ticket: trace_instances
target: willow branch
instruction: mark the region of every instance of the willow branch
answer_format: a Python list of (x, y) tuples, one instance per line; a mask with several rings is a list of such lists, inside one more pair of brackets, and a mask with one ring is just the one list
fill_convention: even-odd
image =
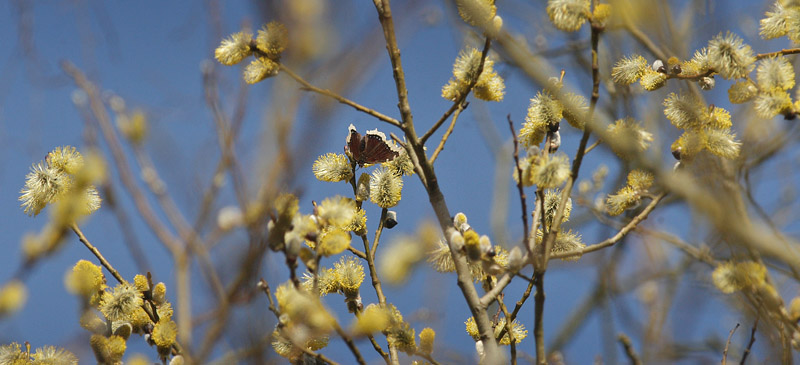
[(375, 110), (364, 106), (348, 99), (332, 91), (326, 89), (322, 89), (312, 85), (290, 69), (280, 63), (280, 70), (292, 78), (303, 86), (305, 90), (317, 93), (321, 95), (329, 97), (343, 104), (350, 106), (358, 111), (365, 113), (387, 123), (399, 127), (401, 123), (397, 119), (390, 117)]
[(73, 223), (70, 227), (73, 231), (77, 235), (79, 239), (100, 262), (112, 275), (120, 284), (127, 282), (119, 273), (104, 257), (96, 247), (90, 243), (90, 242), (76, 224)]
[(785, 55), (796, 54), (800, 53), (800, 48), (793, 48), (789, 49), (784, 49), (777, 51), (774, 52), (757, 54), (755, 59), (759, 60), (765, 58), (774, 57), (780, 55)]
[(518, 178), (516, 184), (521, 205), (522, 214), (521, 217), (523, 225), (523, 247), (527, 250), (529, 255), (533, 258), (533, 253), (529, 238), (529, 226), (527, 218), (527, 208), (526, 197), (523, 186), (522, 177), (523, 176), (519, 161), (519, 145), (511, 118), (510, 114), (507, 115), (507, 119), (512, 137), (513, 145), (514, 148), (513, 153), (515, 168)]
[(137, 184), (119, 140), (110, 121), (110, 117), (103, 103), (97, 86), (87, 79), (83, 72), (70, 62), (64, 61), (61, 65), (65, 72), (73, 79), (77, 86), (86, 92), (89, 98), (91, 110), (111, 151), (120, 178), (124, 186), (133, 199), (134, 204), (148, 226), (158, 238), (172, 253), (176, 253), (181, 248), (178, 240), (164, 225), (157, 217), (145, 196)]
[[(454, 102), (452, 105), (442, 116), (420, 139), (420, 143), (424, 145), (426, 142), (439, 127), (448, 119), (450, 115), (457, 111), (461, 111), (467, 107), (466, 99), (477, 83), (480, 77), (476, 77), (470, 81), (465, 89)], [(485, 63), (491, 44), (491, 38), (487, 37), (485, 41), (480, 60), (477, 68), (475, 74), (480, 76), (483, 71)]]
[(453, 115), (453, 117), (449, 126), (442, 137), (438, 145), (430, 158), (430, 163), (433, 164), (441, 151), (443, 150), (445, 144), (449, 137), (452, 133), (456, 124), (457, 120), (464, 108), (466, 108), (465, 104), (463, 108), (458, 108)]
[(627, 335), (623, 334), (618, 334), (618, 340), (623, 347), (628, 358), (631, 364), (636, 365), (640, 365), (643, 363), (636, 352), (630, 339)]
[(613, 236), (601, 242), (591, 245), (590, 245), (578, 250), (553, 254), (550, 258), (560, 258), (579, 257), (583, 254), (596, 251), (613, 245), (622, 239), (626, 235), (637, 227), (637, 225), (646, 219), (650, 213), (654, 210), (657, 205), (666, 195), (666, 193), (661, 193), (654, 198), (646, 208), (629, 222)]
[(753, 325), (752, 330), (751, 328), (750, 338), (747, 346), (743, 353), (742, 357), (740, 361), (740, 365), (746, 364), (745, 363), (747, 358), (751, 351), (753, 345), (755, 341), (755, 335), (757, 328), (758, 322), (758, 318), (757, 318)]
[[(452, 220), (432, 166), (427, 159), (424, 147), (420, 142), (415, 130), (407, 93), (403, 68), (394, 28), (394, 24), (389, 0), (373, 0), (384, 35), (388, 53), (392, 66), (398, 98), (398, 106), (402, 119), (402, 127), (407, 140), (407, 149), (416, 169), (420, 172), (418, 176), (425, 187), (428, 194), (429, 200), (438, 220), (440, 227), (447, 238), (453, 231)], [(484, 349), (486, 355), (484, 361), (489, 364), (501, 364), (502, 355), (494, 338), (492, 325), (485, 308), (481, 304), (477, 291), (472, 280), (468, 265), (464, 256), (454, 248), (453, 243), (448, 240), (449, 245), (456, 269), (458, 285), (476, 322)]]
[(366, 365), (366, 363), (352, 339), (340, 326), (337, 322), (334, 328), (338, 335), (343, 339), (347, 346), (353, 354), (358, 364), (362, 365)]
[(727, 355), (731, 341), (733, 335), (735, 331), (739, 328), (740, 324), (738, 322), (735, 327), (730, 331), (725, 346), (723, 350), (723, 354), (721, 363), (722, 365), (726, 365), (727, 363)]
[(544, 341), (543, 315), (545, 296), (543, 284), (544, 271), (534, 273), (534, 278), (536, 289), (534, 296), (535, 302), (534, 327), (534, 331), (536, 355), (536, 362), (540, 365), (546, 365), (547, 363), (545, 352)]

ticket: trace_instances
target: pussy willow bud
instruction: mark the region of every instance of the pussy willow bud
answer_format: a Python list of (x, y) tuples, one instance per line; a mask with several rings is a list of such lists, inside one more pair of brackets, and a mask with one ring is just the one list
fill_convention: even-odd
[(387, 215), (384, 221), (384, 227), (388, 229), (392, 229), (394, 227), (398, 224), (397, 217), (397, 213), (394, 211), (387, 211)]
[(704, 90), (710, 90), (714, 88), (715, 84), (715, 80), (714, 78), (709, 76), (710, 77), (705, 77), (701, 78), (698, 82), (699, 86)]
[(652, 69), (655, 71), (662, 73), (666, 73), (666, 68), (662, 60), (658, 59), (656, 60), (655, 60), (652, 66)]

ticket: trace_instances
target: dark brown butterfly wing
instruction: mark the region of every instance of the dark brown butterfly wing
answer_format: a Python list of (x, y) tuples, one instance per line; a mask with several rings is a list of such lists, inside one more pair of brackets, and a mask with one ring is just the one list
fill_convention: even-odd
[(363, 140), (362, 136), (358, 133), (355, 127), (351, 124), (349, 127), (349, 131), (344, 149), (346, 153), (352, 157), (356, 161), (360, 164), (364, 162), (360, 162), (363, 156), (362, 151)]
[(399, 148), (388, 142), (385, 135), (376, 129), (367, 131), (364, 137), (358, 133), (355, 127), (351, 124), (349, 127), (349, 131), (344, 149), (347, 154), (360, 166), (368, 165), (390, 161), (397, 157), (400, 152)]
[(364, 138), (364, 148), (362, 152), (363, 158), (363, 162), (366, 164), (375, 164), (393, 160), (395, 158), (399, 155), (398, 151), (392, 148), (386, 140), (384, 134), (374, 131), (368, 131)]

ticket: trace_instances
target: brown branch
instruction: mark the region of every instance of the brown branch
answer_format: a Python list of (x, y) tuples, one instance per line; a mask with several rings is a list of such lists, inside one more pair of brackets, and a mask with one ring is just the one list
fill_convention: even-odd
[(430, 164), (433, 164), (441, 151), (442, 151), (446, 142), (453, 131), (460, 113), (467, 107), (468, 103), (464, 103), (462, 108), (458, 108), (453, 115), (452, 121), (451, 122), (441, 139), (440, 142), (432, 154), (430, 158)]
[[(427, 141), (444, 122), (457, 110), (463, 110), (466, 106), (461, 107), (464, 103), (463, 102), (459, 103), (462, 98), (458, 98), (451, 106), (433, 125), (424, 135), (420, 137), (420, 143), (424, 145)], [(466, 99), (466, 97), (463, 98)]]
[(583, 254), (599, 250), (613, 245), (624, 237), (631, 231), (636, 228), (638, 224), (645, 220), (648, 216), (655, 208), (658, 203), (666, 196), (666, 193), (661, 193), (654, 198), (646, 208), (629, 222), (613, 236), (601, 242), (591, 245), (590, 245), (578, 250), (553, 254), (550, 258), (560, 258), (560, 259), (583, 255)]
[(662, 60), (666, 60), (667, 58), (665, 54), (646, 34), (633, 24), (631, 20), (626, 17), (624, 21), (623, 27), (641, 44), (646, 48), (657, 58)]
[(522, 176), (522, 172), (519, 161), (519, 145), (510, 114), (508, 114), (507, 119), (512, 137), (514, 151), (513, 157), (515, 165), (515, 170), (518, 177), (516, 184), (521, 205), (523, 229), (523, 245), (532, 259), (534, 256), (529, 240), (529, 226), (527, 218), (527, 209), (526, 196), (523, 187)]
[(267, 297), (269, 304), (268, 309), (275, 315), (276, 319), (279, 319), (281, 315), (274, 303), (274, 301), (271, 294), (269, 285), (267, 281), (261, 278), (258, 283), (258, 287), (261, 288)]
[(127, 282), (119, 273), (104, 257), (96, 247), (90, 243), (90, 242), (76, 224), (73, 223), (70, 227), (73, 231), (77, 235), (79, 239), (89, 250), (112, 275), (120, 284)]
[(740, 361), (740, 365), (746, 364), (745, 363), (747, 358), (751, 351), (753, 345), (755, 341), (755, 335), (758, 323), (758, 319), (757, 317), (755, 321), (751, 330), (750, 337), (748, 344), (746, 348), (743, 353), (742, 357)]
[[(528, 285), (521, 298), (516, 302), (515, 307), (510, 316), (507, 316), (512, 322), (517, 316), (522, 307), (529, 297), (535, 284), (535, 280), (531, 280)], [(502, 338), (502, 337), (507, 329), (503, 329), (500, 333), (499, 337)]]
[(332, 98), (341, 103), (350, 106), (359, 111), (365, 113), (390, 124), (399, 127), (401, 123), (396, 119), (364, 106), (348, 99), (332, 91), (326, 89), (322, 89), (314, 86), (295, 73), (284, 65), (280, 63), (280, 69), (303, 86), (305, 91), (306, 90), (313, 92)]
[[(384, 35), (386, 46), (392, 66), (398, 98), (398, 107), (401, 113), (402, 127), (407, 140), (407, 150), (418, 172), (418, 176), (425, 187), (432, 207), (445, 237), (449, 237), (453, 230), (452, 221), (449, 211), (432, 166), (427, 159), (425, 150), (418, 137), (414, 125), (408, 98), (403, 70), (389, 0), (373, 0)], [(484, 347), (485, 357), (483, 361), (488, 364), (500, 364), (503, 357), (494, 338), (492, 325), (485, 307), (483, 307), (471, 276), (467, 261), (463, 254), (454, 248), (454, 244), (448, 240), (448, 244), (453, 258), (457, 275), (457, 282), (460, 289), (476, 322), (479, 333), (479, 339)]]
[(507, 333), (509, 337), (509, 341), (510, 351), (511, 356), (510, 363), (514, 365), (518, 364), (517, 363), (516, 339), (512, 330), (513, 325), (513, 321), (502, 298), (504, 296), (500, 295), (497, 299), (499, 307), (505, 317), (505, 325), (501, 332), (497, 337), (497, 341), (501, 341), (505, 333)]
[(593, 143), (593, 144), (588, 146), (584, 151), (584, 155), (589, 153), (592, 150), (598, 146), (601, 142), (602, 141), (598, 139), (598, 140)]
[[(587, 117), (587, 123), (584, 124), (584, 132), (580, 141), (572, 167), (570, 176), (562, 192), (558, 208), (552, 222), (550, 229), (544, 226), (544, 221), (542, 222), (544, 234), (542, 242), (543, 242), (544, 252), (543, 265), (538, 269), (546, 270), (555, 240), (560, 231), (563, 218), (563, 213), (575, 182), (577, 179), (586, 149), (591, 130), (592, 123), (599, 98), (599, 91), (600, 81), (598, 51), (600, 33), (604, 30), (602, 27), (593, 23), (591, 26), (591, 52), (592, 62), (591, 66), (592, 76), (592, 90), (589, 109)], [(594, 1), (594, 6), (597, 6), (597, 1)], [(549, 149), (550, 148), (545, 148), (545, 152)]]
[(627, 335), (623, 334), (618, 334), (618, 340), (622, 345), (629, 360), (631, 364), (636, 365), (641, 365), (642, 361), (637, 354), (630, 339)]
[(735, 327), (730, 331), (725, 346), (723, 350), (723, 354), (721, 363), (722, 365), (726, 365), (727, 363), (727, 355), (728, 351), (731, 341), (733, 335), (735, 331), (739, 328), (740, 324), (738, 322)]
[(340, 326), (338, 323), (336, 323), (334, 328), (338, 335), (343, 339), (347, 346), (353, 354), (358, 364), (362, 365), (366, 365), (366, 363), (352, 339)]
[(540, 365), (547, 365), (544, 343), (543, 314), (545, 297), (543, 282), (544, 271), (534, 273), (534, 278), (536, 289), (534, 296), (535, 303), (534, 324), (534, 331), (536, 355), (536, 363)]
[(131, 196), (137, 209), (149, 227), (160, 241), (173, 253), (177, 253), (181, 246), (178, 240), (164, 225), (157, 217), (145, 196), (137, 184), (119, 140), (110, 121), (110, 117), (103, 103), (97, 86), (86, 78), (85, 74), (69, 61), (64, 61), (61, 65), (62, 69), (73, 79), (77, 86), (86, 92), (89, 98), (91, 110), (112, 153), (118, 173), (123, 185)]
[(440, 365), (440, 363), (435, 360), (430, 354), (423, 353), (423, 352), (418, 351), (413, 354), (416, 356), (418, 356), (424, 359), (433, 365)]
[(481, 74), (482, 74), (485, 63), (491, 44), (491, 38), (487, 37), (485, 41), (478, 67), (475, 74), (478, 75), (468, 83), (467, 87), (459, 97), (455, 100), (453, 104), (442, 116), (420, 139), (420, 143), (424, 145), (431, 136), (444, 122), (452, 114), (457, 111), (461, 111), (467, 107), (466, 99), (477, 83)]
[(789, 49), (784, 49), (777, 51), (774, 52), (757, 54), (755, 59), (759, 60), (765, 58), (774, 57), (780, 55), (785, 55), (796, 54), (800, 53), (800, 48), (793, 48)]

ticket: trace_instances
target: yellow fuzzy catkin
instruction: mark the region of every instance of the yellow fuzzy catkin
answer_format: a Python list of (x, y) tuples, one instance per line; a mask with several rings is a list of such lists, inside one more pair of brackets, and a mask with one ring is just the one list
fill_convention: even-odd
[(728, 32), (724, 37), (721, 33), (708, 42), (708, 59), (711, 67), (721, 75), (724, 79), (734, 79), (745, 78), (753, 68), (756, 58), (750, 46), (744, 43), (742, 39), (733, 33)]
[(252, 54), (249, 44), (252, 38), (252, 34), (248, 32), (238, 32), (223, 40), (220, 45), (215, 51), (215, 57), (221, 64), (230, 66), (238, 63)]
[(390, 208), (396, 206), (400, 200), (403, 184), (402, 177), (389, 170), (381, 167), (373, 171), (370, 181), (370, 200), (381, 208)]
[(554, 26), (560, 30), (570, 32), (577, 31), (586, 21), (590, 13), (590, 4), (589, 0), (549, 0), (546, 9), (548, 15)]
[(644, 75), (648, 68), (647, 60), (641, 56), (636, 54), (629, 57), (624, 57), (616, 63), (612, 70), (612, 79), (616, 82), (622, 84), (631, 84), (639, 80)]

